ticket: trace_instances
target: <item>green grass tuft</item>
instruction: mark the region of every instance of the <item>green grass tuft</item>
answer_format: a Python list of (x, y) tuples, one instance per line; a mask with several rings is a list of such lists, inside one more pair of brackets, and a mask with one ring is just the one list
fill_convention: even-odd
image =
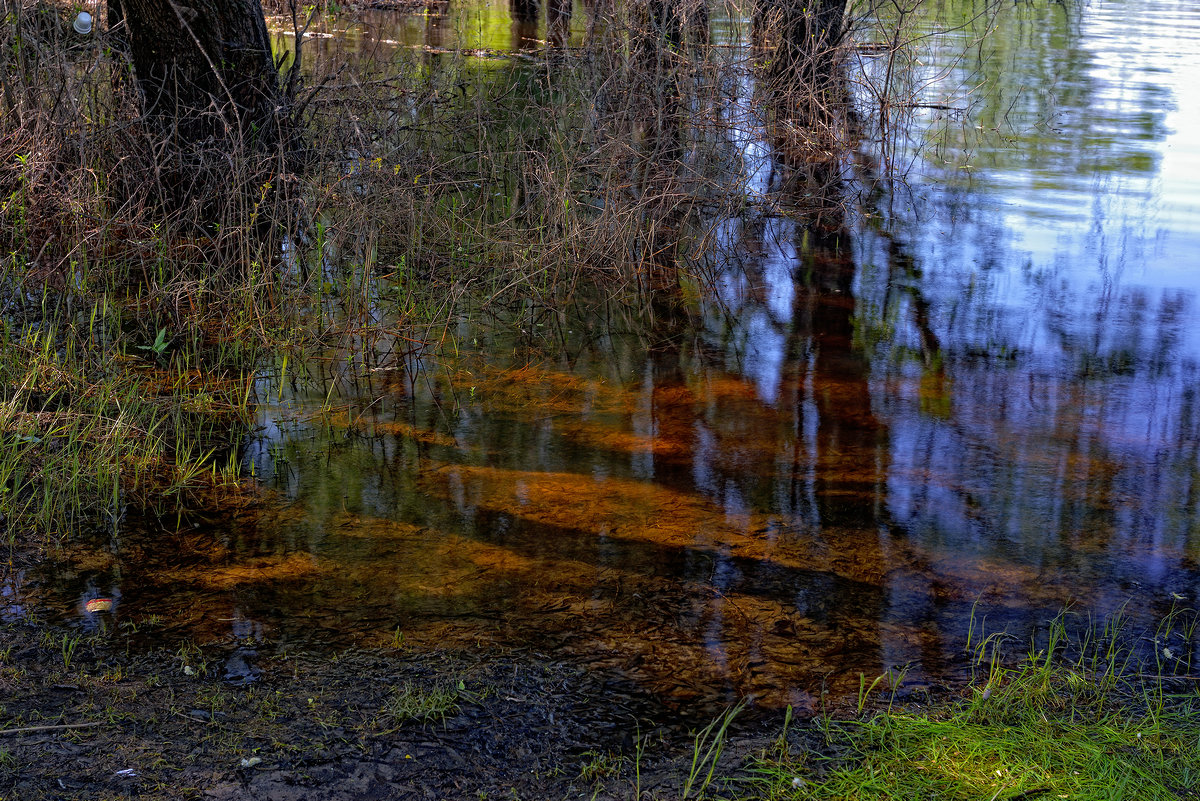
[(1171, 631), (1160, 630), (1151, 654), (1140, 655), (1121, 625), (1108, 624), (1068, 643), (1065, 615), (1052, 624), (1049, 647), (1032, 653), (1014, 667), (1005, 667), (993, 656), (965, 699), (918, 709), (891, 708), (854, 720), (824, 721), (826, 744), (821, 756), (804, 759), (768, 755), (759, 762), (752, 797), (776, 799), (955, 799), (990, 800), (1035, 798), (1172, 800), (1200, 798), (1200, 697), (1195, 676), (1177, 674), (1181, 666), (1161, 660)]
[(395, 722), (414, 721), (425, 723), (433, 721), (443, 721), (460, 709), (460, 702), (468, 695), (461, 681), (456, 685), (440, 683), (429, 686), (420, 686), (407, 682), (394, 689), (386, 704), (385, 711)]

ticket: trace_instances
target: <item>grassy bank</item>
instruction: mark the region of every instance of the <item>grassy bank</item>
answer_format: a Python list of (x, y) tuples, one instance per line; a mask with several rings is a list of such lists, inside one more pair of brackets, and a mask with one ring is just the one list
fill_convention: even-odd
[(1195, 674), (1196, 615), (1190, 610), (1173, 613), (1156, 632), (1137, 637), (1118, 619), (1102, 627), (1073, 633), (1069, 616), (1053, 621), (1043, 642), (1017, 664), (1006, 666), (1000, 649), (1009, 644), (996, 635), (977, 645), (981, 672), (961, 698), (919, 706), (891, 704), (884, 689), (870, 703), (884, 707), (857, 717), (820, 719), (817, 750), (798, 754), (787, 751), (785, 738), (756, 764), (750, 799), (1163, 799), (1200, 798), (1200, 676)]

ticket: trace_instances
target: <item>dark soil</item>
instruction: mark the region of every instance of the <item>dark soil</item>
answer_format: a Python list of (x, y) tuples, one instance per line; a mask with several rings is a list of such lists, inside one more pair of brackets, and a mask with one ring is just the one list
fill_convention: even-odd
[[(273, 652), (270, 644), (225, 642), (138, 654), (111, 631), (84, 635), (72, 629), (24, 620), (0, 625), (0, 800), (147, 798), (200, 799), (480, 799), (638, 798), (678, 798), (692, 763), (692, 745), (686, 726), (655, 728), (644, 721), (673, 721), (671, 710), (630, 707), (637, 690), (532, 652), (416, 652), (400, 648), (344, 651), (333, 656)], [(751, 728), (743, 730), (722, 757), (721, 775), (736, 775), (750, 754), (771, 744)]]

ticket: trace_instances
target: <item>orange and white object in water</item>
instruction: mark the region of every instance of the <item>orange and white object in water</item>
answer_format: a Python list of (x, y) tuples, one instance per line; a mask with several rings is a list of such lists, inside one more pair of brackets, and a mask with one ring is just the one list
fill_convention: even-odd
[(113, 606), (113, 601), (109, 598), (96, 598), (87, 601), (85, 604), (85, 609), (88, 613), (103, 612), (111, 611)]

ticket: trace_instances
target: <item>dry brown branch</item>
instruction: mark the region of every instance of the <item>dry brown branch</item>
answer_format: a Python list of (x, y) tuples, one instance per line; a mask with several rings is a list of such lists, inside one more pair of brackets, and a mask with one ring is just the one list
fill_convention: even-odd
[(41, 732), (79, 729), (95, 727), (103, 725), (102, 721), (82, 723), (23, 727), (4, 729), (0, 730), (0, 736), (7, 735), (18, 735)]

